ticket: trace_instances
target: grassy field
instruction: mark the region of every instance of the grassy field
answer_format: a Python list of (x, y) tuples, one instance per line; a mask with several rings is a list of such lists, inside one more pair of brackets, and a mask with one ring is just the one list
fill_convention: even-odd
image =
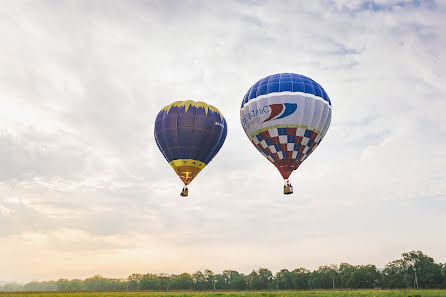
[(180, 297), (230, 297), (252, 297), (256, 296), (267, 297), (315, 297), (319, 296), (336, 297), (352, 297), (356, 296), (369, 297), (429, 297), (446, 297), (446, 290), (419, 290), (415, 291), (411, 290), (360, 290), (356, 291), (352, 290), (350, 291), (269, 291), (215, 292), (190, 292), (186, 291), (176, 292), (59, 292), (55, 293), (47, 292), (32, 292), (28, 293), (22, 292), (13, 293), (7, 292), (0, 292), (0, 297), (19, 297), (23, 296), (38, 297), (146, 297), (165, 297), (169, 296)]

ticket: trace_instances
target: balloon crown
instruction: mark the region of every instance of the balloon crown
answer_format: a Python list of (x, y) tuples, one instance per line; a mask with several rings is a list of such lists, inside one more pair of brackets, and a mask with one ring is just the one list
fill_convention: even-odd
[(206, 116), (210, 110), (215, 113), (218, 113), (223, 120), (223, 116), (217, 108), (204, 102), (200, 101), (186, 100), (188, 101), (177, 101), (170, 104), (164, 107), (162, 110), (166, 110), (168, 114), (172, 107), (177, 107), (179, 108), (183, 106), (185, 107), (185, 112), (187, 112), (190, 106), (193, 106), (197, 108), (202, 108), (205, 110)]

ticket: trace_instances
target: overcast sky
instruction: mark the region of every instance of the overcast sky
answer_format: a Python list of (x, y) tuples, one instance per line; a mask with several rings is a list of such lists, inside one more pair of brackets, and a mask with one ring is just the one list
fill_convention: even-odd
[[(216, 272), (232, 268), (246, 274), (262, 265), (274, 271), (304, 267), (310, 269), (330, 263), (374, 264), (380, 267), (410, 250), (421, 250), (439, 262), (446, 262), (445, 214), (446, 210), (446, 97), (446, 7), (444, 1), (348, 1), (11, 1), (2, 1), (0, 18), (0, 280), (22, 282), (63, 278), (84, 278), (97, 274), (107, 277), (126, 277), (132, 273), (171, 273), (192, 272), (208, 268)], [(283, 181), (277, 169), (254, 148), (241, 127), (239, 115), (241, 100), (250, 86), (265, 76), (281, 72), (291, 72), (309, 76), (323, 86), (332, 101), (333, 115), (330, 129), (319, 147), (291, 177), (296, 192), (288, 197), (282, 194)], [(220, 152), (193, 182), (187, 199), (178, 197), (183, 185), (157, 148), (153, 135), (155, 117), (161, 108), (174, 100), (201, 100), (218, 107), (228, 122), (228, 136)]]

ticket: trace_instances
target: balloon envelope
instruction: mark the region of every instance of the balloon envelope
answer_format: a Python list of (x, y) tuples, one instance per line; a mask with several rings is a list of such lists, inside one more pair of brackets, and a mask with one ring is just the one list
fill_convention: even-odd
[(316, 82), (306, 76), (290, 73), (282, 73), (269, 76), (260, 80), (251, 87), (243, 98), (240, 114), (242, 126), (248, 137), (257, 149), (271, 162), (277, 167), (284, 179), (288, 179), (293, 170), (297, 169), (301, 164), (317, 147), (327, 132), (331, 121), (331, 101), (322, 87)]
[(207, 164), (211, 161), (221, 148), (225, 140), (227, 133), (227, 124), (222, 114), (214, 107), (203, 102), (190, 101), (177, 101), (163, 108), (156, 117), (154, 136), (158, 146), (165, 158), (181, 179), (187, 186)]

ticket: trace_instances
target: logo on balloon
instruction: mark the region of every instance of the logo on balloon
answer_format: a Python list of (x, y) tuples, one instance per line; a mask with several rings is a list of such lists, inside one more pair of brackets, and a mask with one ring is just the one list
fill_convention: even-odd
[(222, 122), (217, 122), (216, 120), (215, 125), (221, 126), (220, 127), (224, 128), (224, 123)]
[(297, 109), (297, 104), (293, 103), (285, 103), (281, 104), (270, 104), (271, 113), (268, 118), (263, 121), (262, 123), (264, 123), (268, 121), (280, 119), (284, 118), (294, 113)]

